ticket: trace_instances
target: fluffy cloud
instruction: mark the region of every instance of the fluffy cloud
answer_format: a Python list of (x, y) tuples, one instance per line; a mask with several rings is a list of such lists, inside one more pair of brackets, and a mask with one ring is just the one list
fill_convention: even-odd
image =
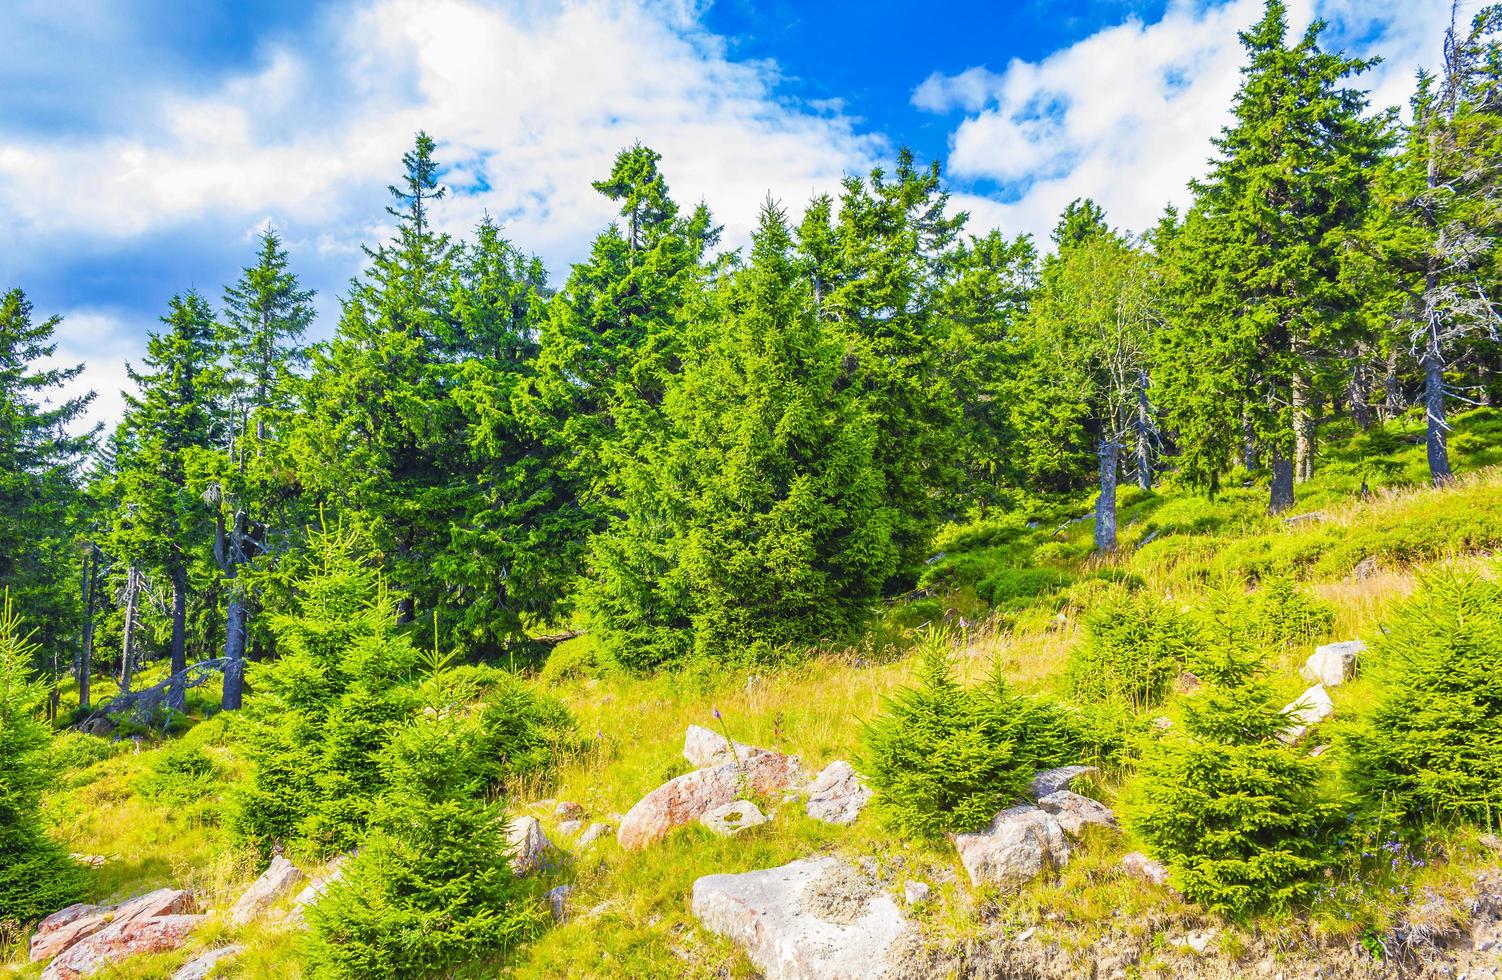
[[(1036, 62), (1012, 61), (1000, 74), (979, 66), (953, 76), (932, 76), (913, 92), (913, 104), (937, 113), (960, 109), (967, 114), (951, 135), (950, 172), (963, 181), (998, 184), (999, 193), (961, 193), (955, 199), (981, 222), (1045, 236), (1063, 206), (1076, 197), (1091, 196), (1104, 206), (1114, 224), (1137, 230), (1151, 225), (1167, 203), (1185, 204), (1188, 180), (1202, 173), (1213, 151), (1211, 139), (1230, 119), (1229, 105), (1238, 83), (1243, 54), (1236, 33), (1261, 17), (1263, 0), (1237, 0), (1208, 6), (1191, 0), (1172, 0), (1160, 20), (1148, 24), (1135, 18), (1099, 31)], [(1415, 65), (1434, 60), (1447, 13), (1443, 5), (1390, 0), (1295, 0), (1290, 11), (1291, 29), (1301, 31), (1316, 15), (1328, 21), (1327, 43), (1363, 56), (1383, 55), (1384, 63), (1362, 79), (1377, 105), (1399, 104), (1407, 98)]]

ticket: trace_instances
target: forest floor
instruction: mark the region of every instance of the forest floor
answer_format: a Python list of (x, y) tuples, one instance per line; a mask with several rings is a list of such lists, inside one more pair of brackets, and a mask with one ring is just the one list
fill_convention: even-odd
[[(1494, 574), (1502, 536), (1502, 412), (1483, 410), (1459, 420), (1452, 443), (1460, 480), (1441, 490), (1426, 487), (1422, 447), (1413, 421), (1329, 443), (1294, 512), (1265, 515), (1266, 484), (1233, 485), (1211, 501), (1174, 485), (1122, 493), (1120, 549), (1108, 560), (1092, 557), (1088, 496), (948, 533), (923, 593), (892, 604), (859, 647), (822, 650), (785, 667), (631, 678), (592, 670), (588, 636), (559, 649), (579, 667), (541, 671), (532, 681), (569, 706), (589, 744), (544, 785), (512, 787), (517, 812), (537, 815), (550, 839), (567, 850), (572, 844), (543, 800), (571, 800), (612, 827), (642, 795), (692, 767), (681, 754), (686, 726), (722, 727), (737, 741), (797, 754), (810, 774), (837, 759), (860, 761), (862, 723), (882, 712), (884, 697), (912, 680), (911, 634), (925, 624), (946, 623), (953, 632), (960, 675), (973, 684), (998, 667), (1023, 693), (1065, 694), (1067, 660), (1100, 584), (1127, 579), (1184, 603), (1225, 581), (1250, 584), (1281, 573), (1334, 608), (1334, 623), (1312, 642), (1272, 649), (1273, 681), (1291, 702), (1307, 685), (1297, 671), (1317, 643), (1371, 637), (1386, 614), (1437, 564), (1458, 564)], [(1141, 845), (1121, 833), (1090, 834), (1058, 877), (1008, 892), (972, 888), (951, 846), (913, 842), (886, 830), (869, 810), (850, 828), (820, 823), (793, 804), (776, 806), (771, 822), (724, 839), (693, 825), (644, 850), (626, 852), (609, 838), (560, 859), (544, 884), (572, 883), (570, 919), (473, 976), (558, 977), (752, 977), (757, 972), (732, 944), (698, 927), (688, 898), (701, 875), (754, 870), (825, 852), (872, 859), (895, 892), (909, 879), (930, 884), (933, 897), (911, 912), (922, 930), (901, 971), (910, 976), (1287, 976), (1449, 975), (1482, 966), (1443, 946), (1460, 931), (1479, 882), (1500, 891), (1502, 855), (1488, 848), (1483, 827), (1435, 830), (1426, 860), (1379, 874), (1336, 873), (1312, 910), (1232, 925), (1119, 871), (1120, 858)], [(46, 803), (69, 850), (105, 858), (93, 875), (93, 901), (117, 900), (160, 886), (192, 887), (210, 907), (226, 909), (255, 875), (253, 860), (230, 847), (219, 819), (224, 788), (244, 772), (217, 717), (186, 735), (209, 749), (218, 766), (195, 798), (164, 799), (144, 791), (157, 758), (174, 744), (146, 738), (113, 743), (77, 734), (59, 740), (67, 777)], [(217, 922), (178, 952), (134, 958), (100, 977), (165, 977), (203, 948), (235, 940), (247, 948), (211, 975), (262, 979), (299, 977), (298, 932), (264, 924), (237, 929)], [(1337, 717), (1359, 712), (1372, 692), (1361, 678), (1333, 690)], [(1110, 773), (1088, 790), (1109, 805), (1131, 790), (1132, 775)], [(17, 945), (0, 976), (37, 977)], [(1429, 921), (1432, 950), (1395, 941)], [(1145, 713), (1175, 722), (1182, 704), (1177, 696)]]

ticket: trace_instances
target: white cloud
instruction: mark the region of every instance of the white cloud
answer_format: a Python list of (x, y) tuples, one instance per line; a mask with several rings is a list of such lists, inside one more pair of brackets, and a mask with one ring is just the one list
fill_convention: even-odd
[[(914, 91), (913, 103), (936, 112), (962, 108), (968, 113), (951, 134), (950, 172), (962, 180), (998, 182), (1011, 191), (1006, 195), (957, 194), (956, 203), (971, 210), (980, 225), (992, 224), (1045, 237), (1065, 204), (1078, 197), (1089, 196), (1104, 206), (1113, 225), (1138, 230), (1151, 226), (1167, 203), (1187, 204), (1187, 181), (1203, 173), (1214, 150), (1210, 140), (1228, 120), (1244, 56), (1236, 33), (1261, 18), (1263, 0), (1236, 0), (1218, 5), (1172, 0), (1161, 19), (1150, 24), (1134, 19), (1103, 29), (1036, 62), (1012, 61), (1000, 75), (975, 67), (954, 76), (932, 76)], [(1357, 83), (1373, 90), (1374, 106), (1404, 103), (1416, 65), (1436, 57), (1447, 6), (1399, 0), (1295, 0), (1290, 11), (1291, 30), (1301, 32), (1316, 15), (1330, 22), (1324, 43), (1361, 56), (1382, 55), (1385, 62)]]
[(71, 428), (78, 432), (86, 431), (98, 422), (110, 428), (123, 415), (125, 404), (122, 393), (130, 384), (126, 368), (127, 362), (138, 367), (145, 350), (145, 331), (138, 325), (130, 326), (118, 312), (100, 309), (77, 309), (65, 313), (54, 337), (56, 351), (40, 366), (69, 368), (84, 363), (86, 370), (51, 394), (53, 404), (94, 392), (95, 396), (82, 419)]

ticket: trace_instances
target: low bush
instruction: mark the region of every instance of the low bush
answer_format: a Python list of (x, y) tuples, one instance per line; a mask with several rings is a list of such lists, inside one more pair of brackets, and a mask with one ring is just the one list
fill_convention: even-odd
[(1069, 585), (1073, 580), (1073, 576), (1059, 569), (1034, 567), (1030, 568), (1009, 568), (999, 569), (977, 585), (977, 592), (994, 607), (1004, 612), (1014, 612), (1031, 604), (1040, 597), (1052, 594)]
[(1378, 686), (1377, 702), (1366, 721), (1348, 730), (1347, 776), (1365, 799), (1403, 820), (1471, 818), (1494, 825), (1502, 818), (1502, 645), (1502, 584), (1476, 575), (1451, 572), (1430, 576), (1416, 595), (1400, 605), (1381, 631), (1365, 661)]
[(1200, 666), (1207, 684), (1186, 706), (1183, 726), (1149, 748), (1142, 759), (1140, 783), (1125, 809), (1131, 828), (1169, 868), (1175, 885), (1190, 899), (1224, 915), (1240, 917), (1265, 910), (1287, 911), (1313, 896), (1315, 879), (1328, 857), (1327, 838), (1340, 806), (1322, 793), (1322, 771), (1318, 761), (1277, 738), (1288, 723), (1271, 688), (1260, 679), (1260, 659), (1224, 648)]
[(1118, 699), (1137, 709), (1157, 703), (1168, 691), (1183, 667), (1192, 657), (1200, 641), (1197, 624), (1192, 617), (1163, 599), (1144, 591), (1129, 592), (1118, 587), (1100, 595), (1095, 604), (1087, 608), (1083, 617), (1085, 636), (1071, 650), (1066, 670), (1066, 685), (1073, 697), (1086, 701)]
[(556, 685), (573, 680), (598, 676), (601, 668), (599, 655), (598, 642), (592, 634), (584, 634), (564, 641), (555, 646), (549, 655), (540, 673), (540, 680), (549, 685)]
[(1334, 624), (1335, 610), (1331, 604), (1299, 588), (1289, 576), (1273, 576), (1263, 579), (1253, 606), (1253, 620), (1249, 628), (1263, 645), (1287, 648), (1320, 639), (1328, 635)]
[(900, 832), (926, 838), (978, 829), (1023, 791), (1037, 770), (1077, 758), (1078, 736), (1067, 714), (1052, 704), (1014, 694), (999, 673), (978, 689), (968, 690), (956, 680), (949, 660), (950, 638), (944, 631), (931, 631), (922, 639), (917, 652), (918, 684), (886, 699), (884, 713), (864, 726), (862, 765), (877, 792), (876, 808), (885, 821)]

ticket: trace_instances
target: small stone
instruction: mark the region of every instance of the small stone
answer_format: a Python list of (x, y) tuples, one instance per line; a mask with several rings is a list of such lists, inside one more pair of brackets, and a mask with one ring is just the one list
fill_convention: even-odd
[(216, 964), (223, 960), (230, 959), (244, 951), (243, 945), (233, 944), (213, 949), (200, 955), (178, 969), (172, 976), (172, 980), (204, 980)]
[(1381, 571), (1375, 556), (1366, 556), (1355, 565), (1352, 571), (1352, 578), (1359, 583), (1372, 579)]
[(872, 797), (872, 793), (864, 779), (848, 762), (842, 760), (831, 763), (809, 785), (806, 812), (812, 818), (838, 825), (848, 825), (854, 822)]
[(1037, 930), (1033, 927), (1029, 927), (1017, 935), (1015, 938), (1017, 942), (1025, 942), (1032, 938)]
[(581, 820), (585, 815), (585, 809), (578, 803), (566, 801), (561, 801), (555, 806), (554, 815), (561, 821)]
[(723, 836), (730, 836), (752, 827), (767, 823), (768, 819), (751, 801), (737, 800), (707, 812), (699, 818), (701, 824), (716, 834)]
[(1502, 853), (1502, 838), (1492, 833), (1483, 833), (1478, 839), (1481, 845), (1492, 851)]
[(78, 863), (97, 869), (103, 867), (107, 862), (107, 858), (100, 855), (92, 855), (80, 853), (71, 853), (69, 858)]
[(1064, 790), (1069, 790), (1075, 780), (1084, 776), (1097, 777), (1100, 771), (1094, 766), (1074, 765), (1042, 771), (1036, 774), (1029, 788), (1029, 794), (1036, 799)]
[(546, 895), (554, 921), (560, 923), (566, 922), (568, 917), (568, 899), (575, 887), (571, 885), (560, 885), (548, 891)]
[(1328, 743), (1312, 747), (1307, 754), (1312, 758), (1318, 758), (1325, 754), (1331, 747)]
[(230, 910), (229, 917), (231, 924), (238, 926), (247, 924), (260, 916), (274, 903), (293, 888), (304, 876), (302, 871), (281, 855), (276, 855), (272, 860), (266, 871), (251, 885)]
[(1179, 674), (1176, 683), (1176, 689), (1179, 694), (1191, 694), (1199, 690), (1202, 684), (1201, 678), (1195, 673), (1188, 671), (1184, 671)]
[(752, 753), (766, 751), (752, 746), (727, 740), (723, 735), (701, 726), (691, 725), (686, 729), (683, 756), (697, 768), (706, 768), (730, 762), (744, 761)]
[(904, 899), (907, 906), (916, 906), (922, 904), (929, 899), (931, 892), (931, 886), (921, 881), (909, 880), (904, 883)]
[(1121, 866), (1124, 872), (1131, 876), (1158, 886), (1167, 886), (1169, 881), (1169, 873), (1164, 865), (1140, 852), (1130, 852), (1121, 858)]
[(535, 817), (519, 816), (508, 821), (507, 832), (513, 872), (520, 877), (546, 868), (548, 864), (548, 853), (552, 846)]
[(1172, 728), (1173, 724), (1172, 720), (1165, 716), (1159, 716), (1152, 719), (1151, 723), (1155, 730), (1162, 731), (1166, 731)]
[(575, 835), (585, 827), (584, 821), (577, 819), (563, 820), (556, 826), (560, 833), (571, 836)]
[(1218, 930), (1213, 928), (1188, 934), (1184, 943), (1198, 955), (1204, 955), (1209, 949), (1218, 934)]
[(1108, 807), (1093, 799), (1066, 790), (1050, 794), (1038, 800), (1040, 809), (1052, 815), (1069, 835), (1079, 838), (1087, 825), (1099, 826), (1114, 830), (1118, 827), (1115, 815)]
[(582, 849), (610, 834), (611, 829), (608, 824), (596, 822), (591, 824), (581, 833), (576, 842), (576, 847)]
[(1301, 672), (1305, 679), (1328, 687), (1338, 686), (1353, 678), (1356, 674), (1358, 657), (1367, 649), (1361, 639), (1321, 645), (1308, 659)]

